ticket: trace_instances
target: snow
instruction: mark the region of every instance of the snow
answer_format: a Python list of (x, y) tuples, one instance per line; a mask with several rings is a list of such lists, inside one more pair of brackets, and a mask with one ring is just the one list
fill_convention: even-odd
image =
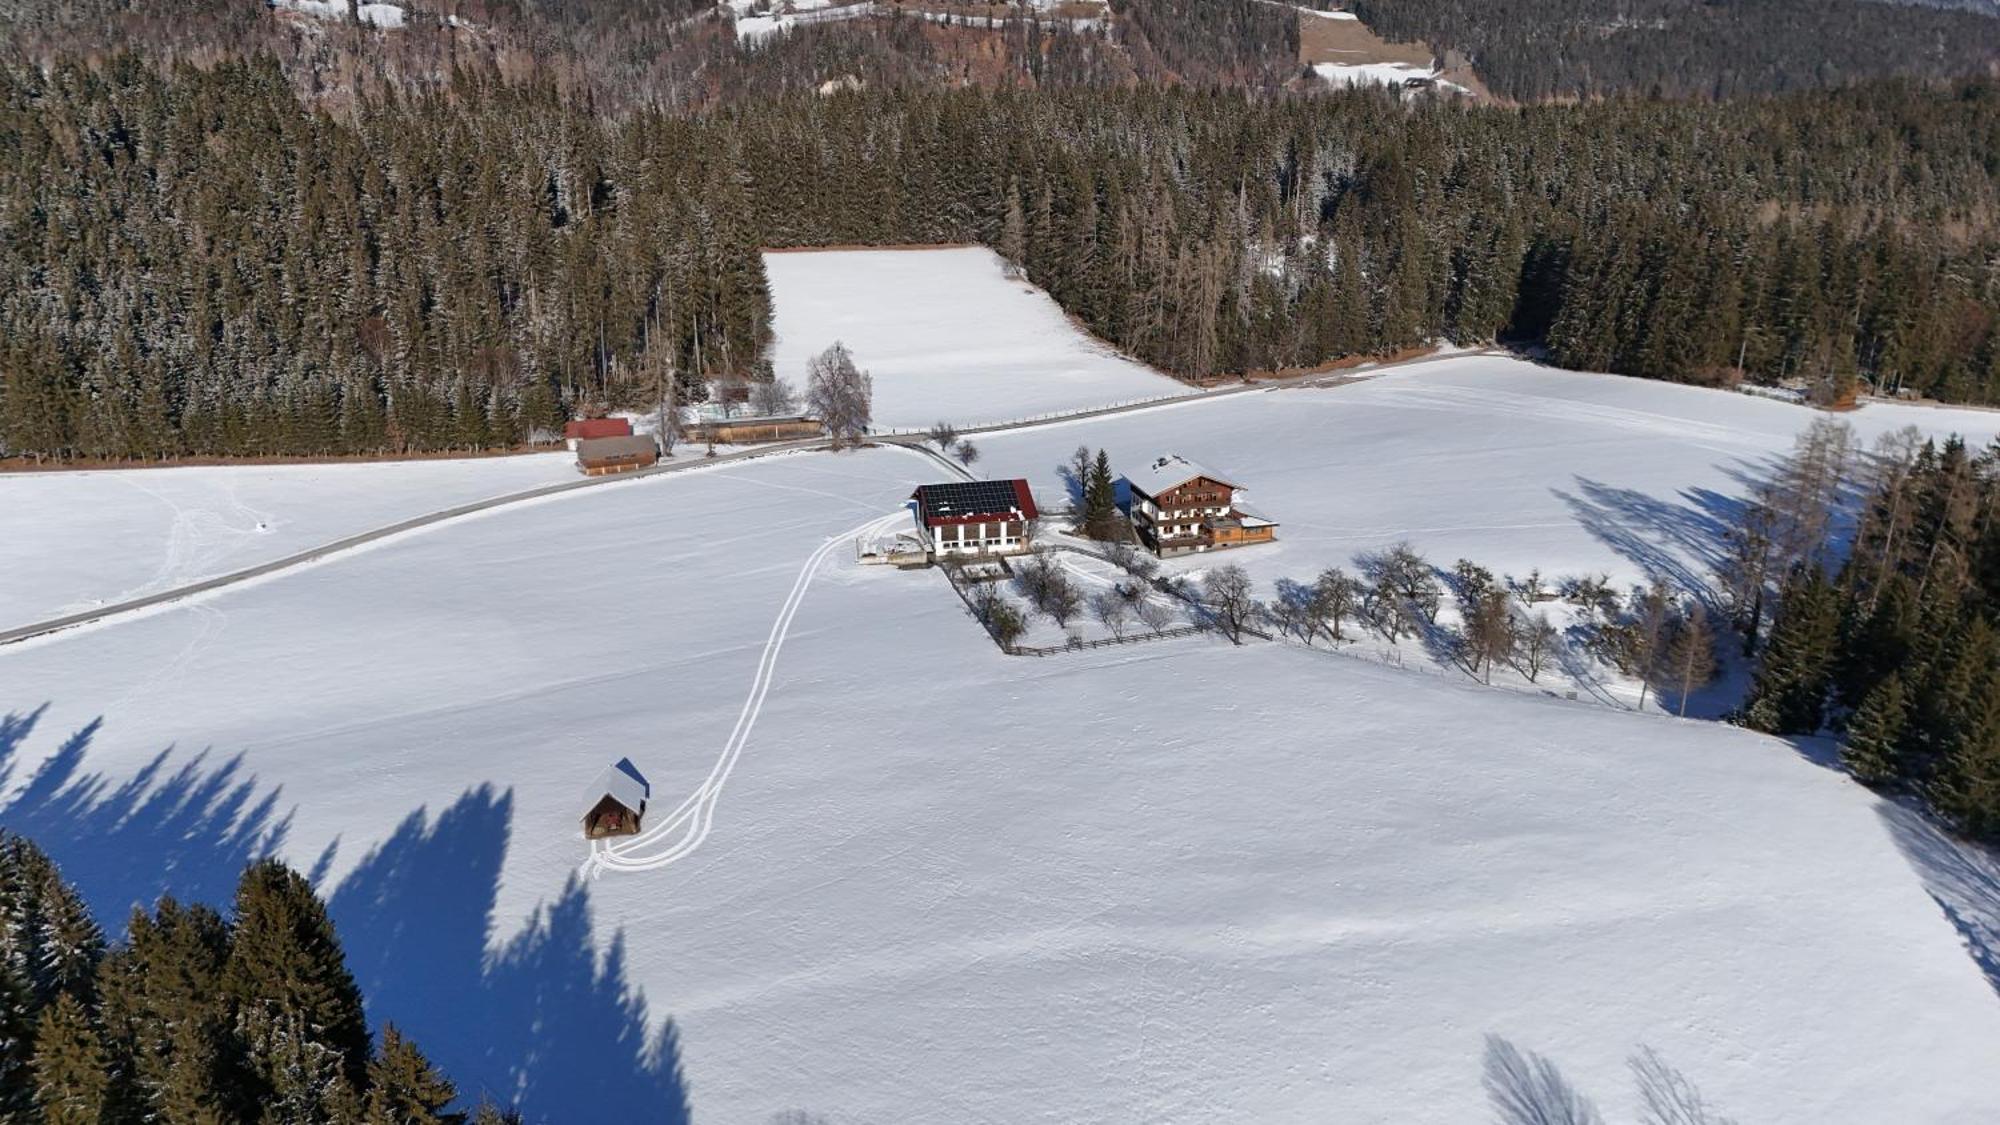
[(796, 26), (850, 19), (872, 14), (877, 6), (869, 0), (835, 7), (827, 0), (795, 0), (790, 13), (750, 15), (751, 5), (733, 2), (729, 5), (735, 14), (735, 30), (740, 41), (756, 42), (783, 31), (788, 31)]
[(1077, 329), (1046, 294), (1021, 281), (1009, 279), (998, 256), (983, 247), (930, 250), (850, 251), (766, 254), (765, 263), (773, 295), (776, 371), (803, 389), (808, 359), (840, 339), (874, 378), (874, 420), (877, 427), (918, 429), (944, 418), (961, 427), (1186, 392), (1191, 389), (1117, 353)]
[[(837, 1122), (1484, 1121), (1481, 1054), (1488, 1033), (1549, 1057), (1615, 1121), (1636, 1104), (1624, 1058), (1650, 1045), (1736, 1119), (1768, 1125), (1832, 1121), (1978, 1122), (2000, 1118), (2000, 1000), (1974, 957), (1995, 953), (1995, 869), (1789, 744), (1720, 725), (1500, 691), (1282, 645), (1190, 637), (1032, 659), (999, 654), (937, 574), (859, 564), (853, 543), (910, 527), (903, 501), (939, 469), (912, 452), (789, 455), (613, 484), (421, 530), (315, 565), (136, 616), (0, 649), (0, 739), (0, 823), (46, 844), (108, 922), (162, 891), (223, 903), (243, 862), (269, 848), (318, 878), (378, 1023), (393, 1019), (471, 1094), (520, 1098), (534, 1120), (573, 1120), (582, 1105), (692, 1106), (702, 1120), (758, 1123), (797, 1109)], [(1026, 475), (1052, 508), (1064, 495), (1055, 470), (1083, 442), (1124, 468), (1172, 451), (1218, 466), (1280, 524), (1278, 543), (1168, 564), (1185, 571), (1226, 557), (1268, 587), (1406, 537), (1442, 566), (1462, 554), (1504, 573), (1699, 571), (1716, 519), (1818, 413), (1787, 403), (1470, 355), (1395, 368), (1346, 387), (1243, 393), (980, 437), (985, 476)], [(570, 477), (568, 456), (30, 475), (0, 477), (0, 620), (23, 619), (240, 566), (427, 509)], [(772, 256), (781, 331), (844, 336), (877, 377), (878, 402), (915, 421), (1097, 403), (1158, 378), (1092, 348), (982, 251)], [(579, 792), (627, 755), (651, 785), (645, 837), (592, 854), (579, 834)], [(2000, 414), (1873, 402), (1846, 416), (1865, 442), (1905, 424), (1992, 441)], [(648, 1058), (670, 1020), (679, 1057)]]
[[(324, 20), (343, 21), (349, 16), (346, 0), (270, 0), (273, 6), (282, 10), (295, 11)], [(404, 27), (408, 19), (405, 9), (398, 5), (385, 3), (365, 3), (356, 8), (356, 14), (360, 22), (382, 29), (392, 29)]]
[[(998, 654), (936, 575), (858, 565), (844, 533), (889, 525), (933, 465), (899, 449), (788, 456), (594, 489), (428, 529), (334, 561), (139, 617), (0, 650), (1, 711), (46, 708), (14, 749), (0, 822), (43, 839), (107, 919), (164, 888), (218, 901), (258, 840), (320, 876), (377, 1022), (393, 1019), (462, 1085), (522, 1098), (534, 1120), (568, 1120), (585, 1103), (665, 1105), (685, 1094), (702, 1120), (760, 1122), (798, 1108), (832, 1121), (1458, 1121), (1486, 1119), (1479, 1058), (1489, 1032), (1546, 1055), (1617, 1120), (1634, 1102), (1623, 1059), (1648, 1044), (1742, 1121), (1985, 1121), (1999, 1113), (2000, 1004), (1918, 871), (1928, 847), (1873, 796), (1780, 742), (1721, 726), (1504, 693), (1273, 645), (1190, 638), (1027, 660)], [(1499, 564), (1632, 565), (1553, 489), (1604, 499), (1584, 481), (1673, 500), (1758, 464), (1813, 415), (1785, 404), (1475, 358), (1428, 364), (1341, 389), (1242, 395), (983, 439), (989, 454), (1045, 481), (1077, 441), (1110, 447), (1116, 462), (1169, 448), (1230, 468), (1283, 525), (1281, 544), (1230, 555), (1266, 573), (1297, 573), (1394, 537)], [(608, 762), (629, 754), (652, 786), (649, 829), (690, 796), (670, 864), (578, 881), (577, 791)], [(1869, 433), (1917, 416), (1963, 428), (1990, 415), (1869, 406), (1850, 417)], [(686, 1085), (639, 1049), (671, 1019)], [(139, 544), (160, 535), (91, 513), (99, 543)]]
[(1374, 62), (1354, 64), (1330, 63), (1314, 63), (1312, 69), (1319, 77), (1335, 86), (1383, 85), (1401, 87), (1410, 79), (1427, 79), (1435, 82), (1438, 88), (1459, 92), (1470, 92), (1464, 86), (1441, 79), (1438, 69), (1399, 62)]
[[(1326, 565), (1350, 566), (1354, 555), (1408, 539), (1439, 566), (1465, 556), (1502, 575), (1610, 573), (1617, 582), (1642, 582), (1650, 568), (1700, 582), (1704, 549), (1719, 530), (1714, 524), (1819, 413), (1772, 400), (1651, 381), (1563, 371), (1500, 356), (1466, 355), (1390, 369), (1362, 383), (1322, 389), (1283, 388), (982, 436), (980, 471), (992, 476), (1025, 476), (1050, 507), (1067, 494), (1059, 471), (1081, 442), (1106, 449), (1115, 474), (1140, 473), (1157, 457), (1175, 453), (1208, 465), (1243, 490), (1258, 511), (1281, 524), (1277, 543), (1182, 561), (1200, 567), (1222, 559), (1246, 567), (1262, 587), (1281, 576), (1305, 581)], [(1854, 426), (1864, 448), (1885, 432), (1911, 424), (1936, 436), (1959, 431), (1977, 448), (2000, 436), (2000, 413), (1872, 403), (1841, 418)]]
[(481, 459), (0, 474), (0, 628), (22, 625), (227, 573), (425, 512), (574, 477), (573, 456), (557, 453)]

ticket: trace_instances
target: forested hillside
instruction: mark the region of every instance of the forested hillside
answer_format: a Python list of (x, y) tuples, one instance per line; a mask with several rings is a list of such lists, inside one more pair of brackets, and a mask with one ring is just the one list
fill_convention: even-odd
[(102, 457), (450, 449), (508, 444), (586, 401), (636, 402), (666, 371), (758, 374), (770, 319), (759, 245), (980, 241), (996, 247), (1102, 337), (1183, 377), (1301, 365), (1443, 338), (1540, 340), (1563, 365), (1672, 379), (1779, 378), (1860, 375), (1968, 402), (1999, 399), (2000, 91), (1988, 83), (1935, 91), (1891, 84), (1830, 96), (1699, 104), (1620, 102), (1505, 112), (1375, 92), (1261, 102), (1194, 91), (897, 92), (779, 98), (692, 115), (650, 111), (612, 120), (549, 88), (462, 77), (440, 97), (375, 100), (340, 118), (304, 106), (272, 62), (158, 73), (127, 58), (106, 67), (0, 73), (0, 434), (15, 453)]
[(1378, 33), (1393, 40), (1418, 40), (1467, 54), (1486, 84), (1504, 97), (1523, 102), (1629, 92), (1672, 97), (1711, 97), (1832, 87), (1893, 75), (1936, 78), (1993, 73), (2000, 60), (2000, 20), (1986, 14), (1855, 0), (1624, 0), (1608, 4), (1598, 0), (1354, 0), (1349, 6)]
[[(1783, 577), (1778, 610), (1742, 719), (1749, 726), (1775, 733), (1812, 736), (1830, 726), (1845, 732), (1842, 763), (1865, 784), (1912, 791), (1969, 836), (2000, 837), (2000, 628), (2000, 446), (1970, 450), (1957, 438), (1934, 444), (1912, 430), (1890, 434), (1864, 455), (1840, 428), (1821, 426), (1778, 482), (1751, 499), (1732, 536), (1732, 552), (1746, 589)], [(1850, 545), (1831, 516), (1851, 483), (1860, 495), (1860, 517)], [(1828, 498), (1802, 507), (1796, 498), (1816, 492)], [(1801, 522), (1792, 513), (1818, 508), (1819, 517)]]

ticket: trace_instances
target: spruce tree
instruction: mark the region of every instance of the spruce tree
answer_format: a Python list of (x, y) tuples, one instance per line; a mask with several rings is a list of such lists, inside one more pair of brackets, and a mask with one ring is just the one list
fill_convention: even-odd
[(1908, 704), (1901, 674), (1892, 672), (1865, 695), (1860, 706), (1849, 721), (1846, 740), (1841, 749), (1841, 762), (1858, 781), (1871, 786), (1886, 785), (1901, 778), (1904, 768), (1901, 752), (1901, 743), (1908, 715)]
[(42, 1013), (36, 1033), (33, 1052), (34, 1102), (44, 1125), (99, 1125), (104, 1119), (111, 1079), (107, 1069), (108, 1062), (101, 1038), (82, 1002), (68, 992), (60, 994)]
[(310, 1115), (339, 1105), (364, 1085), (369, 1044), (361, 998), (325, 909), (303, 877), (274, 860), (253, 863), (244, 873), (235, 899), (232, 942), (219, 984), (235, 1008), (236, 1033), (243, 1038), (249, 1073), (244, 1089), (253, 1106), (275, 1101)]
[(230, 1004), (220, 984), (229, 953), (229, 929), (219, 915), (204, 906), (182, 907), (170, 897), (162, 899), (153, 915), (136, 909), (129, 924), (127, 943), (107, 957), (100, 971), (101, 1020), (126, 1092), (144, 1114), (166, 1121), (204, 1122), (222, 1120), (229, 1077), (245, 1069)]
[(1813, 734), (1822, 724), (1836, 641), (1837, 613), (1829, 586), (1815, 566), (1795, 567), (1781, 596), (1780, 609), (1755, 680), (1745, 714), (1746, 725), (1771, 734)]
[(368, 1125), (399, 1125), (427, 1121), (457, 1121), (463, 1118), (445, 1112), (457, 1096), (455, 1086), (436, 1070), (415, 1044), (403, 1036), (392, 1025), (384, 1028), (380, 1049), (368, 1068), (369, 1091), (363, 1121)]
[(1107, 453), (1103, 449), (1099, 449), (1090, 465), (1084, 484), (1084, 525), (1086, 534), (1092, 539), (1107, 541), (1122, 538), (1119, 513), (1116, 504), (1115, 483)]

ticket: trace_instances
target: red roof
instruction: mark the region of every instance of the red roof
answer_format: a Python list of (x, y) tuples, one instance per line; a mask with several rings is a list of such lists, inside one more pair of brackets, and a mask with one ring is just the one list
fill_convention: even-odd
[(570, 421), (565, 425), (564, 436), (569, 439), (589, 439), (630, 436), (633, 432), (630, 420), (621, 416)]
[(1027, 481), (1019, 478), (1007, 481), (980, 481), (920, 486), (913, 495), (919, 506), (919, 519), (925, 527), (948, 526), (1019, 519), (1038, 519), (1039, 513)]

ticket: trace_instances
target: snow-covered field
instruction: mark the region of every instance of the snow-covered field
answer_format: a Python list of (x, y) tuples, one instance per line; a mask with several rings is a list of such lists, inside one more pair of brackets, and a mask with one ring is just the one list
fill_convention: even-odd
[[(904, 450), (786, 456), (625, 483), (471, 517), (165, 610), (2, 648), (0, 824), (40, 839), (110, 921), (163, 890), (220, 903), (245, 859), (271, 849), (320, 878), (373, 1011), (414, 1035), (466, 1090), (521, 1100), (533, 1120), (571, 1120), (587, 1105), (633, 1106), (642, 1119), (762, 1123), (800, 1109), (831, 1122), (1487, 1121), (1481, 1057), (1489, 1033), (1547, 1056), (1615, 1122), (1636, 1117), (1626, 1056), (1649, 1045), (1743, 1123), (1984, 1122), (2000, 1118), (2000, 1000), (1949, 918), (2000, 918), (2000, 879), (1788, 744), (1718, 725), (1498, 691), (1281, 646), (1191, 638), (1035, 659), (1000, 655), (934, 573), (859, 566), (842, 535), (892, 513), (938, 467)], [(1268, 587), (1406, 537), (1442, 565), (1463, 554), (1503, 572), (1697, 570), (1718, 517), (1815, 414), (1783, 403), (1469, 356), (1412, 366), (1348, 387), (1245, 394), (980, 438), (990, 474), (1027, 473), (1058, 504), (1057, 466), (1079, 442), (1109, 449), (1115, 468), (1176, 451), (1235, 477), (1281, 526), (1279, 544), (1229, 553)], [(369, 524), (566, 475), (559, 456), (415, 464), (171, 470), (0, 478), (8, 620), (271, 557)], [(1011, 404), (1001, 370), (954, 357), (948, 338), (896, 340), (856, 312), (838, 315), (883, 396), (922, 421)], [(693, 793), (699, 815), (670, 864), (582, 878), (581, 786), (628, 755), (652, 782), (651, 825)], [(893, 321), (941, 260), (1002, 301), (1043, 306), (978, 254), (773, 256), (782, 327), (816, 291), (825, 328), (839, 271), (883, 277)], [(1059, 348), (1036, 336), (1012, 374), (1022, 399), (1076, 406), (1116, 391), (1067, 383)], [(1874, 404), (1848, 417), (1865, 438), (1907, 423), (1991, 440), (2000, 415)], [(979, 301), (945, 292), (926, 299), (968, 334)]]
[[(1463, 556), (1503, 574), (1606, 572), (1620, 582), (1639, 582), (1653, 569), (1693, 582), (1705, 581), (1703, 555), (1717, 546), (1723, 520), (1755, 481), (1764, 478), (1816, 413), (1795, 405), (1651, 381), (1560, 371), (1501, 356), (1465, 355), (1391, 369), (1360, 384), (1328, 389), (1286, 388), (982, 436), (980, 471), (995, 476), (1027, 476), (1050, 506), (1068, 499), (1059, 470), (1080, 443), (1107, 450), (1115, 473), (1135, 470), (1157, 456), (1177, 453), (1231, 478), (1259, 511), (1280, 523), (1278, 544), (1183, 560), (1184, 568), (1222, 559), (1244, 566), (1264, 585), (1282, 576), (1304, 580), (1327, 565), (1350, 566), (1355, 554), (1407, 540), (1442, 567)], [(1962, 433), (1977, 449), (2000, 435), (2000, 413), (1873, 403), (1845, 416), (1866, 448), (1880, 434), (1911, 424), (1932, 434)]]
[(802, 386), (808, 359), (840, 339), (875, 379), (874, 421), (879, 428), (921, 428), (943, 419), (964, 426), (1185, 392), (1189, 388), (1111, 350), (1079, 331), (1044, 292), (1005, 276), (1000, 259), (985, 248), (775, 253), (765, 256), (775, 312), (777, 374)]
[(492, 459), (0, 474), (0, 628), (20, 625), (216, 576), (426, 512), (570, 478), (576, 474), (570, 454), (554, 453)]

